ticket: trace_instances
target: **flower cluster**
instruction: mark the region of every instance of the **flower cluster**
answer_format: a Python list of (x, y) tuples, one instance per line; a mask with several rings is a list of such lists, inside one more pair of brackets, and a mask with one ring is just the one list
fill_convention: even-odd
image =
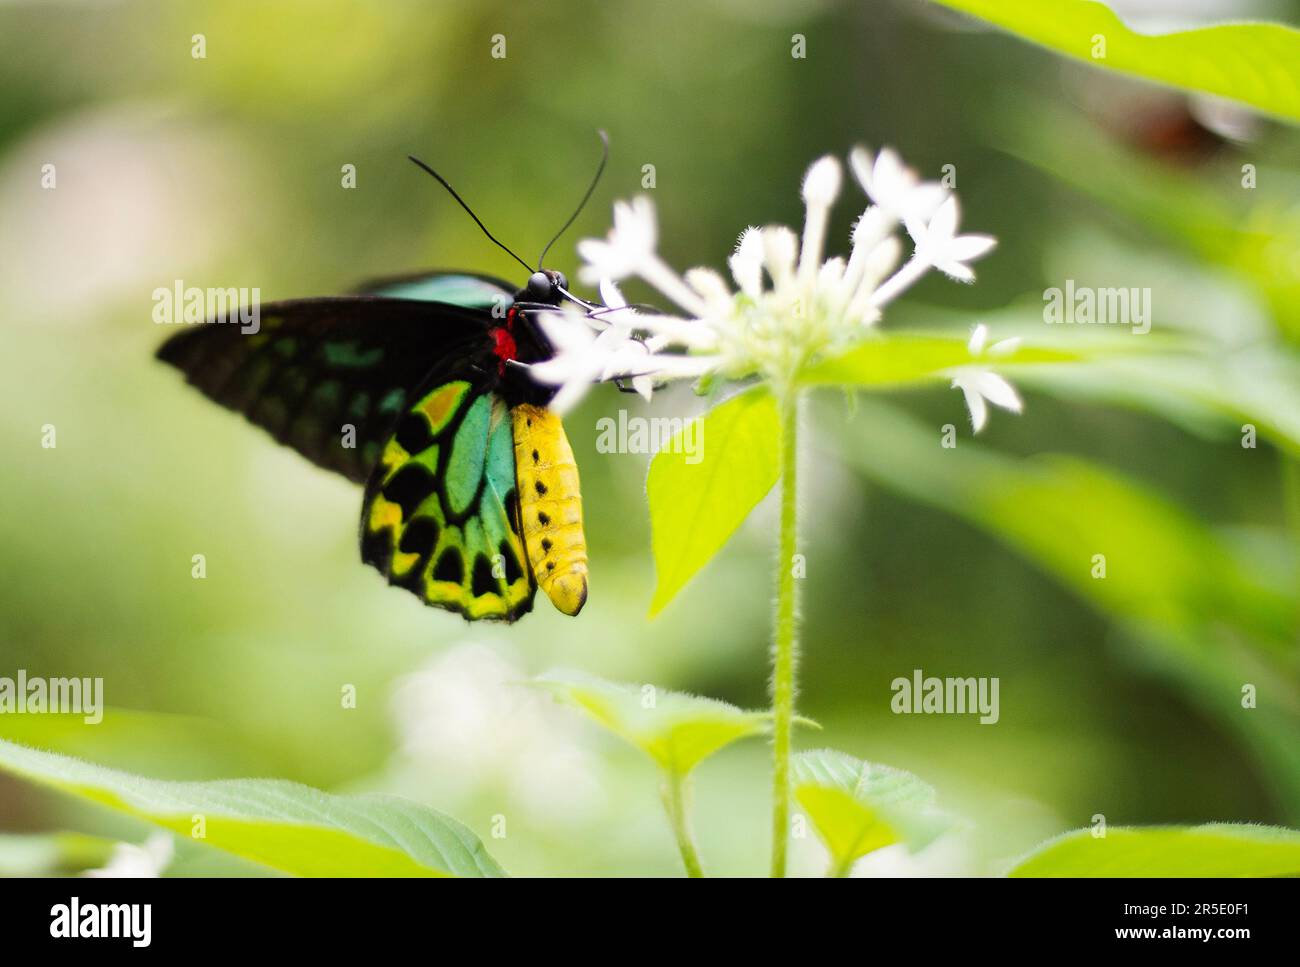
[[(801, 236), (783, 225), (746, 228), (728, 262), (733, 285), (711, 268), (694, 268), (680, 276), (657, 254), (657, 223), (653, 203), (645, 196), (615, 203), (613, 226), (606, 238), (580, 241), (581, 280), (598, 285), (605, 305), (591, 310), (547, 313), (539, 320), (555, 351), (554, 358), (531, 366), (534, 379), (559, 388), (552, 406), (562, 412), (573, 405), (596, 380), (627, 380), (648, 399), (655, 384), (716, 374), (726, 379), (763, 378), (782, 388), (792, 385), (805, 365), (845, 350), (880, 320), (884, 308), (933, 268), (962, 283), (975, 279), (969, 263), (988, 253), (996, 243), (991, 236), (959, 233), (960, 210), (957, 197), (939, 183), (923, 181), (889, 148), (874, 156), (860, 147), (850, 154), (849, 169), (870, 201), (852, 230), (850, 256), (823, 258), (830, 213), (841, 189), (842, 167), (835, 157), (822, 157), (808, 169), (801, 189), (807, 212)], [(975, 363), (954, 374), (954, 386), (963, 389), (977, 432), (986, 419), (985, 400), (1018, 411), (1020, 401), (1008, 383)], [(637, 310), (627, 304), (615, 283), (633, 276), (646, 282), (682, 311), (686, 317)], [(905, 261), (899, 226), (911, 240), (912, 252)], [(984, 334), (970, 344), (973, 356), (982, 353)]]

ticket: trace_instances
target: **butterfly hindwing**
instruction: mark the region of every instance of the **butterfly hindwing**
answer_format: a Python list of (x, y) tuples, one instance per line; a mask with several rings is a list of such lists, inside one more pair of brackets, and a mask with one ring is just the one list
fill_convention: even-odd
[(512, 423), (507, 405), (486, 380), (452, 377), (422, 390), (397, 425), (367, 483), (360, 524), (362, 556), (393, 584), (408, 589), (428, 604), (453, 610), (468, 618), (513, 621), (531, 609), (535, 590), (519, 525)]
[(235, 316), (186, 329), (163, 344), (157, 356), (183, 371), (188, 380), (216, 402), (237, 411), (319, 465), (363, 483), (379, 459), (381, 448), (415, 392), (440, 360), (471, 358), (485, 349), (491, 316), (485, 309), (411, 299), (359, 296), (285, 301), (261, 306), (258, 330), (245, 332)]

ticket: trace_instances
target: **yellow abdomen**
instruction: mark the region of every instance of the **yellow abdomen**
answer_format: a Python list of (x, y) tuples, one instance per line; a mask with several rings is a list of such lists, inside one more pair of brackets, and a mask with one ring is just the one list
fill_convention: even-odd
[(546, 408), (523, 404), (512, 409), (517, 484), (524, 545), (535, 580), (560, 612), (576, 616), (585, 603), (588, 590), (587, 553), (583, 529), (581, 497), (576, 463), (559, 417)]

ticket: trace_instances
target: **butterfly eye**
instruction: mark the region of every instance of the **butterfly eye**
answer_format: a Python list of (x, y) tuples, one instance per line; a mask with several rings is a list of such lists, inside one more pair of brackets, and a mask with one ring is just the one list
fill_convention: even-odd
[(532, 274), (528, 280), (527, 289), (534, 297), (540, 300), (550, 299), (553, 284), (551, 279), (545, 272), (539, 271)]
[(569, 283), (567, 277), (561, 272), (555, 272), (555, 283), (560, 289), (567, 290), (569, 287)]

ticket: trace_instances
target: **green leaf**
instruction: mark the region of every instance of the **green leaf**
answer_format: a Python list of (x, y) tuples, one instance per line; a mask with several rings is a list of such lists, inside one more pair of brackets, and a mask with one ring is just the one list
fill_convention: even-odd
[(1238, 181), (1205, 177), (1204, 171), (1174, 170), (1170, 165), (1104, 137), (1079, 138), (1077, 116), (1044, 103), (1027, 112), (1018, 98), (1016, 107), (1006, 110), (994, 135), (1000, 149), (1038, 168), (1106, 207), (1118, 212), (1202, 260), (1218, 264), (1250, 282), (1263, 295), (1276, 322), (1292, 342), (1300, 342), (1300, 262), (1291, 256), (1300, 246), (1300, 214), (1292, 202), (1296, 189), (1295, 177), (1283, 167), (1269, 168), (1261, 158), (1258, 184), (1244, 203)]
[[(1109, 469), (1069, 455), (1044, 453), (1028, 459), (1006, 458), (971, 440), (950, 451), (937, 446), (934, 429), (877, 400), (861, 400), (847, 458), (866, 476), (910, 498), (959, 516), (995, 535), (1081, 596), (1115, 617), (1174, 630), (1208, 627), (1230, 617), (1285, 649), (1291, 640), (1296, 597), (1270, 586), (1255, 563), (1184, 508), (1150, 488)], [(1108, 580), (1092, 577), (1093, 553), (1105, 553)]]
[(832, 856), (832, 872), (845, 876), (855, 860), (883, 847), (903, 842), (912, 851), (923, 848), (951, 826), (951, 819), (934, 808), (935, 790), (910, 773), (889, 767), (866, 762), (840, 752), (824, 749), (797, 754), (792, 763), (792, 781), (795, 797), (808, 815)]
[(654, 688), (609, 682), (577, 672), (555, 671), (542, 676), (534, 681), (568, 704), (584, 712), (599, 724), (641, 750), (669, 774), (686, 775), (705, 759), (734, 741), (767, 732), (770, 718), (769, 713), (745, 711), (722, 701)]
[(658, 582), (649, 613), (658, 614), (686, 584), (717, 553), (752, 510), (772, 488), (779, 478), (780, 423), (775, 399), (764, 386), (749, 389), (710, 410), (701, 419), (694, 456), (686, 452), (680, 433), (652, 459), (646, 487), (652, 527), (652, 547)]
[(1241, 824), (1211, 824), (1193, 827), (1107, 828), (1105, 837), (1095, 838), (1090, 830), (1074, 831), (1048, 841), (1022, 860), (1008, 874), (1013, 877), (1279, 877), (1300, 875), (1300, 831), (1282, 828)]
[[(944, 6), (976, 16), (1044, 47), (1098, 67), (1118, 71), (1171, 86), (1213, 94), (1243, 102), (1261, 111), (1294, 121), (1300, 119), (1300, 32), (1278, 23), (1231, 23), (1159, 35), (1142, 35), (1131, 30), (1103, 3), (1080, 0), (935, 0)], [(1105, 38), (1105, 57), (1093, 57), (1096, 34)]]
[(0, 877), (15, 877), (46, 876), (74, 873), (104, 865), (109, 859), (116, 845), (114, 840), (71, 832), (34, 834), (0, 834)]
[[(860, 399), (846, 456), (866, 477), (906, 497), (953, 514), (991, 534), (1128, 632), (1117, 640), (1139, 647), (1143, 667), (1157, 667), (1252, 746), (1263, 774), (1284, 803), (1300, 798), (1300, 747), (1294, 738), (1300, 728), (1300, 698), (1289, 670), (1295, 646), (1295, 616), (1300, 603), (1293, 567), (1294, 545), (1258, 532), (1247, 542), (1230, 530), (1211, 527), (1177, 502), (1125, 475), (1069, 455), (1043, 454), (1027, 459), (1004, 457), (974, 441), (963, 440), (955, 450), (937, 446), (935, 428), (875, 399)], [(1246, 658), (1282, 697), (1241, 715), (1242, 663)], [(1106, 580), (1093, 579), (1096, 553), (1105, 553)]]
[[(809, 386), (844, 386), (882, 389), (937, 381), (947, 378), (954, 369), (977, 363), (968, 348), (968, 337), (899, 332), (881, 333), (840, 355), (812, 366), (801, 374), (801, 382)], [(1080, 351), (1048, 346), (1022, 346), (1017, 351), (995, 358), (998, 370), (1013, 370), (1017, 365), (1043, 363), (1073, 362), (1086, 358)]]
[(1106, 402), (1152, 411), (1183, 425), (1205, 423), (1221, 431), (1221, 436), (1237, 438), (1244, 422), (1257, 427), (1260, 440), (1300, 457), (1300, 356), (1281, 348), (1251, 347), (1238, 350), (1221, 349), (1217, 355), (1185, 355), (1100, 359), (1081, 365), (1029, 367), (1015, 373), (1018, 384), (1067, 399)]
[(339, 796), (287, 781), (254, 779), (189, 782), (153, 780), (0, 740), (0, 768), (23, 778), (115, 809), (189, 837), (197, 816), (205, 819), (205, 844), (286, 873), (308, 876), (505, 876), (472, 831), (453, 820), (418, 804), (387, 796)]

